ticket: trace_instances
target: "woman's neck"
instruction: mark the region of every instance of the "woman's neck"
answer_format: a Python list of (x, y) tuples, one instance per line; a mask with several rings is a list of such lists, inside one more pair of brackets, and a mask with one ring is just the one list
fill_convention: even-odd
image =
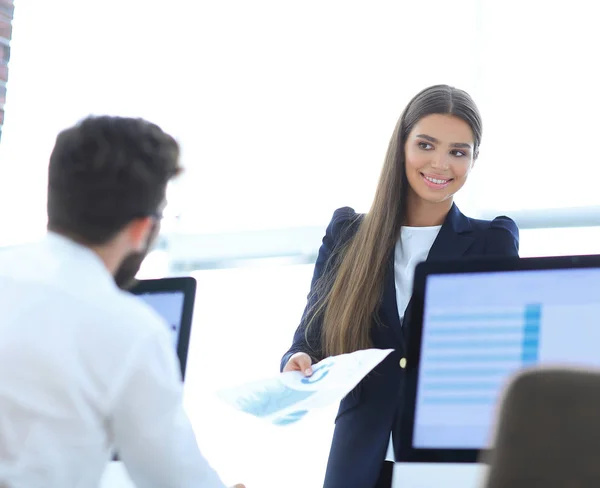
[(423, 200), (416, 195), (410, 195), (407, 199), (406, 219), (404, 225), (412, 227), (425, 227), (442, 225), (446, 217), (452, 206), (453, 202), (452, 198), (442, 202), (436, 203), (427, 202)]

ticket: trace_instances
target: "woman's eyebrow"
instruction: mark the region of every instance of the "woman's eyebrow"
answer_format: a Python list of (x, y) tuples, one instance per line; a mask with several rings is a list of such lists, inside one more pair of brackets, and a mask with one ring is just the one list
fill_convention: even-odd
[[(439, 143), (440, 141), (434, 137), (424, 134), (419, 134), (415, 137), (420, 138), (421, 138), (433, 143)], [(472, 145), (468, 143), (451, 143), (450, 145), (451, 147), (460, 148), (464, 148), (471, 149)]]

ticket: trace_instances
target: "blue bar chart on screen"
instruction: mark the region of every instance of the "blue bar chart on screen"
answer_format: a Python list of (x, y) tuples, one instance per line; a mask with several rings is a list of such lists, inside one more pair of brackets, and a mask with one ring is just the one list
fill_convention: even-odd
[(426, 404), (452, 404), (495, 404), (503, 379), (520, 367), (536, 363), (538, 359), (541, 305), (528, 305), (522, 311), (450, 314), (441, 314), (430, 317), (429, 341), (425, 346), (427, 356), (422, 361), (426, 365), (423, 369), (422, 403)]

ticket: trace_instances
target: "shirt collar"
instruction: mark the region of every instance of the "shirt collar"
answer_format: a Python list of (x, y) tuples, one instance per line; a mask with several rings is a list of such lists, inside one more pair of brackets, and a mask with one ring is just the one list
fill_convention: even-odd
[(88, 247), (60, 234), (49, 231), (46, 235), (46, 242), (53, 252), (67, 258), (71, 265), (75, 264), (79, 273), (86, 276), (87, 279), (91, 278), (99, 284), (105, 282), (116, 288), (114, 277), (109, 271), (104, 263), (98, 254)]

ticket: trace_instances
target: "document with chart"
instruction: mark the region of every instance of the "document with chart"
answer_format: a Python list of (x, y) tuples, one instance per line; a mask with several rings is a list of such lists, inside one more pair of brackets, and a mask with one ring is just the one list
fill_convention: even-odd
[(237, 387), (219, 391), (217, 397), (239, 410), (278, 425), (288, 425), (302, 418), (308, 411), (340, 402), (366, 375), (390, 354), (392, 350), (369, 349), (327, 358), (312, 367), (313, 373), (309, 378), (298, 372), (286, 372), (274, 377), (257, 381)]

